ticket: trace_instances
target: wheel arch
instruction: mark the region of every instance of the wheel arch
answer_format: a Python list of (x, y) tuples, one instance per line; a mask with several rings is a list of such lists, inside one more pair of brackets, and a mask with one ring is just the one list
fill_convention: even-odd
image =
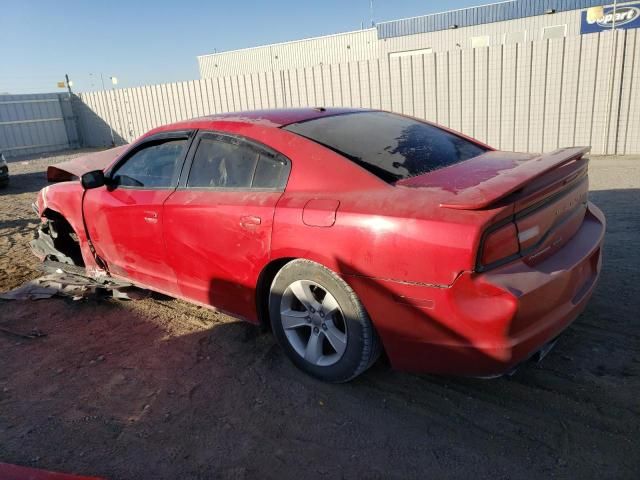
[(272, 282), (279, 271), (288, 263), (299, 257), (281, 257), (272, 260), (264, 266), (258, 277), (256, 288), (256, 309), (259, 326), (263, 331), (267, 331), (271, 329), (271, 324), (269, 312), (269, 295)]
[(56, 221), (61, 220), (65, 222), (71, 226), (71, 223), (67, 220), (65, 216), (57, 210), (48, 206), (43, 210), (43, 211), (40, 216), (50, 220), (54, 220)]
[(327, 258), (320, 257), (315, 255), (303, 255), (302, 252), (287, 252), (289, 255), (280, 256), (276, 258), (272, 258), (263, 268), (260, 273), (256, 284), (255, 295), (256, 309), (259, 327), (264, 331), (271, 330), (271, 323), (268, 304), (271, 285), (278, 272), (287, 264), (295, 260), (308, 260), (314, 262), (338, 275), (355, 291), (354, 285), (351, 284), (349, 277), (344, 275), (340, 270), (340, 263), (331, 261)]
[(82, 249), (82, 235), (64, 215), (58, 211), (47, 206), (40, 215), (44, 221), (39, 228), (37, 239), (33, 242), (39, 242), (43, 237), (48, 237), (51, 244), (59, 254), (73, 261), (73, 264), (82, 267), (86, 266)]
[[(366, 309), (351, 286), (340, 273), (317, 261), (304, 256), (290, 259), (277, 270), (271, 283), (277, 287), (273, 294), (285, 299), (287, 287), (297, 280), (307, 279), (334, 297), (341, 309), (347, 309), (343, 315), (344, 327), (343, 331), (345, 335), (347, 322), (355, 329), (355, 335), (351, 337), (355, 344), (351, 341), (347, 342), (344, 354), (348, 355), (344, 361), (341, 355), (334, 368), (334, 364), (310, 364), (305, 352), (304, 361), (295, 340), (293, 344), (281, 320), (282, 305), (278, 302), (274, 304), (267, 304), (270, 314), (274, 315), (271, 329), (278, 342), (285, 350), (290, 360), (305, 372), (323, 380), (333, 382), (345, 382), (362, 373), (374, 363), (383, 351), (377, 329), (372, 323)], [(323, 322), (322, 307), (317, 310), (310, 308), (306, 321)], [(326, 325), (317, 323), (312, 330), (318, 335), (318, 331), (327, 330)], [(308, 315), (316, 315), (316, 311), (320, 312), (315, 321)], [(303, 323), (294, 327), (314, 327)], [(335, 370), (321, 370), (329, 367)], [(285, 308), (295, 308), (290, 305)]]

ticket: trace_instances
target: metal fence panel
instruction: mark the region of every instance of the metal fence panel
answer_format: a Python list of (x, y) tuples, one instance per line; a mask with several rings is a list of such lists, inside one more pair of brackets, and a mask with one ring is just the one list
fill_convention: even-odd
[(63, 94), (51, 94), (7, 95), (0, 95), (0, 151), (4, 153), (6, 157), (19, 156), (65, 149), (78, 147), (80, 141), (76, 125), (72, 102), (74, 98), (67, 93)]
[(638, 93), (633, 89), (640, 88), (640, 36), (637, 30), (627, 30), (623, 77), (623, 83), (621, 87), (620, 101), (619, 120), (617, 151), (622, 154), (640, 151), (640, 102), (638, 102)]
[(412, 115), (439, 123), (486, 142), (499, 149), (536, 152), (574, 145), (592, 145), (594, 153), (640, 153), (640, 96), (633, 92), (640, 84), (640, 35), (635, 31), (617, 31), (560, 39), (530, 41), (525, 43), (458, 50), (421, 55), (365, 60), (281, 69), (185, 82), (80, 94), (81, 137), (86, 145), (105, 145), (110, 143), (109, 124), (113, 127), (115, 143), (130, 141), (153, 127), (202, 115), (250, 109), (313, 106), (346, 106), (380, 108)]

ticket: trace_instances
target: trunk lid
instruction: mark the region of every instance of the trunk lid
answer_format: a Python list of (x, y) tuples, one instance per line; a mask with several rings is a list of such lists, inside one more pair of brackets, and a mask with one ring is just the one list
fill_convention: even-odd
[(450, 198), (441, 203), (441, 207), (466, 210), (475, 210), (487, 208), (553, 170), (574, 161), (590, 151), (590, 147), (574, 147), (557, 150), (548, 154), (539, 155), (508, 152), (492, 151), (446, 168), (418, 176), (399, 181), (395, 185), (410, 187), (439, 187), (454, 194)]
[[(505, 225), (514, 224), (517, 237), (517, 254), (512, 247), (497, 264), (505, 263), (516, 257), (522, 257), (527, 264), (534, 265), (544, 260), (561, 248), (577, 231), (583, 222), (587, 207), (588, 185), (588, 159), (583, 156), (590, 151), (590, 147), (575, 147), (557, 150), (548, 154), (536, 155), (494, 151), (437, 171), (400, 181), (396, 185), (408, 187), (437, 189), (442, 195), (441, 208), (461, 210), (483, 210), (500, 208), (508, 212), (507, 218), (502, 217), (498, 223), (487, 228), (480, 243), (477, 269), (482, 270), (495, 265), (483, 265), (481, 261), (484, 245), (489, 243), (492, 249), (500, 249), (500, 242), (504, 242), (506, 252), (509, 239), (505, 237)], [(486, 241), (495, 231), (496, 236), (491, 243)]]

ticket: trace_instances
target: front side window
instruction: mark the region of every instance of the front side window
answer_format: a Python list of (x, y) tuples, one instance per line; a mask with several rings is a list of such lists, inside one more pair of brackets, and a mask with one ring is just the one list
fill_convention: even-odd
[(182, 158), (187, 141), (186, 139), (153, 142), (148, 146), (144, 146), (130, 157), (114, 171), (112, 175), (113, 183), (117, 186), (140, 188), (168, 188), (176, 185)]
[(216, 136), (205, 136), (200, 141), (193, 159), (187, 182), (187, 187), (198, 188), (218, 188), (241, 189), (252, 188), (261, 189), (278, 189), (284, 187), (288, 170), (286, 161), (234, 138), (228, 138)]
[(440, 128), (405, 116), (379, 111), (367, 111), (322, 117), (307, 121), (287, 125), (284, 129), (310, 139), (333, 150), (389, 183), (436, 170), (480, 155), (487, 151), (484, 147)]

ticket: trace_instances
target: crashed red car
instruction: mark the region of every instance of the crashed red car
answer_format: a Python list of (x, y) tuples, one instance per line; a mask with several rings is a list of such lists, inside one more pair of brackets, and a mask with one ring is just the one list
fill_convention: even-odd
[(586, 306), (599, 276), (605, 221), (602, 212), (588, 201), (588, 148), (567, 148), (541, 155), (497, 151), (473, 139), (420, 120), (383, 111), (312, 108), (216, 115), (156, 128), (132, 144), (50, 167), (49, 180), (59, 182), (40, 191), (36, 208), (43, 221), (33, 247), (39, 257), (82, 266), (92, 275), (107, 275), (195, 303), (216, 308), (271, 328), (289, 358), (305, 372), (327, 381), (346, 381), (365, 371), (384, 350), (394, 368), (411, 371), (489, 377), (507, 372), (538, 352), (545, 352)]

